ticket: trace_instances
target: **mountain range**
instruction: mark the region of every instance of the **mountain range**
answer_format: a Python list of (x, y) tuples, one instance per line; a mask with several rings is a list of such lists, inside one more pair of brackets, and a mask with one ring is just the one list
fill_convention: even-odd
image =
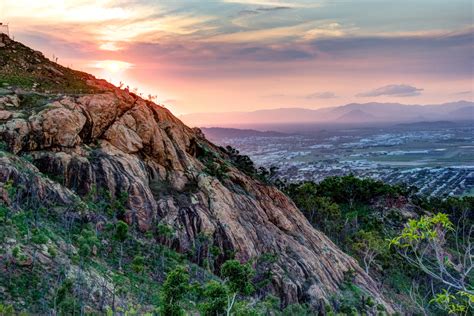
[(367, 103), (352, 103), (341, 106), (316, 109), (294, 108), (284, 108), (261, 110), (249, 112), (196, 113), (183, 115), (179, 117), (187, 124), (193, 126), (229, 126), (261, 124), (315, 123), (358, 123), (362, 124), (379, 123), (404, 123), (426, 121), (437, 121), (441, 120), (458, 121), (474, 120), (474, 102), (461, 100), (461, 101), (440, 104), (424, 105), (411, 105), (396, 103), (379, 103), (375, 102)]

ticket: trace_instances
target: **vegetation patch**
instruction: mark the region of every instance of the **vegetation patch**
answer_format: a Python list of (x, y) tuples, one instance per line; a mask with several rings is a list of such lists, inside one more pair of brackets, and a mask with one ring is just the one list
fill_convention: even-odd
[[(280, 188), (289, 195), (312, 224), (327, 235), (342, 249), (356, 258), (364, 269), (375, 279), (384, 284), (383, 291), (386, 296), (398, 301), (406, 311), (439, 315), (451, 314), (468, 315), (474, 309), (474, 272), (472, 262), (468, 257), (472, 255), (472, 247), (474, 220), (474, 198), (470, 197), (440, 199), (419, 197), (412, 188), (387, 185), (381, 182), (369, 179), (360, 179), (353, 176), (327, 178), (320, 183), (308, 182), (288, 184), (279, 181)], [(347, 275), (340, 293), (326, 309), (338, 313), (351, 314), (366, 313), (370, 310), (380, 312), (382, 309), (356, 287)]]

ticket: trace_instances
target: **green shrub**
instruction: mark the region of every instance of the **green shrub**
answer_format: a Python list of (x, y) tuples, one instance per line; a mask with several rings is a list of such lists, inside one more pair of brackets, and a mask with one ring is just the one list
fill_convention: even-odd
[(227, 287), (219, 282), (213, 280), (206, 283), (204, 287), (203, 294), (204, 301), (199, 305), (199, 309), (204, 316), (208, 316), (221, 315), (225, 313), (228, 302), (228, 291)]
[(242, 264), (236, 260), (228, 260), (222, 265), (221, 270), (221, 277), (225, 279), (228, 283), (229, 288), (232, 292), (236, 293), (240, 293), (244, 295), (249, 295), (253, 293), (255, 289), (252, 283), (252, 279), (255, 273), (255, 272), (250, 265), (250, 263)]
[(179, 316), (185, 314), (181, 305), (181, 301), (189, 290), (189, 275), (187, 271), (182, 267), (177, 267), (167, 275), (166, 279), (161, 290), (162, 298), (162, 305), (161, 310), (164, 315), (175, 316)]

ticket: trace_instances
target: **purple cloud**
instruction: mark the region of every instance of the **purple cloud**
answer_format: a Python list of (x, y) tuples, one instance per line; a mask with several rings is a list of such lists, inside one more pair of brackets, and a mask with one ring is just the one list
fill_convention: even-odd
[(413, 86), (402, 84), (394, 84), (385, 86), (363, 93), (356, 95), (359, 97), (366, 97), (387, 96), (408, 97), (412, 96), (416, 96), (420, 95), (423, 89), (417, 88)]
[(328, 91), (324, 91), (326, 92), (318, 92), (310, 94), (304, 97), (307, 99), (326, 99), (337, 98), (337, 96), (335, 93)]

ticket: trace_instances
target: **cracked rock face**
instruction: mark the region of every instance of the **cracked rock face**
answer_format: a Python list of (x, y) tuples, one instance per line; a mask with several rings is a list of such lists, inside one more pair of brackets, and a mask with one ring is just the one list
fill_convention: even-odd
[[(42, 171), (64, 178), (63, 186), (48, 188), (44, 182), (37, 191), (53, 190), (65, 200), (69, 189), (83, 196), (93, 187), (104, 188), (114, 196), (122, 192), (128, 192), (126, 220), (145, 232), (160, 221), (173, 226), (178, 233), (172, 245), (179, 251), (185, 252), (191, 249), (199, 234), (210, 235), (213, 245), (222, 249), (218, 264), (226, 260), (225, 251), (234, 251), (237, 259), (244, 262), (266, 253), (275, 253), (278, 259), (273, 269), (272, 291), (286, 303), (307, 302), (316, 307), (337, 291), (346, 273), (355, 271), (354, 282), (369, 293), (389, 311), (393, 311), (390, 304), (378, 293), (376, 282), (363, 272), (354, 259), (343, 253), (323, 234), (313, 228), (290, 200), (276, 188), (262, 184), (244, 174), (234, 167), (230, 167), (224, 179), (209, 176), (200, 160), (198, 148), (204, 146), (219, 154), (219, 149), (206, 141), (198, 131), (188, 128), (164, 108), (117, 89), (112, 89), (107, 93), (77, 97), (64, 97), (54, 102), (45, 109), (27, 118), (5, 118), (0, 129), (0, 136), (14, 153), (27, 152), (33, 157), (35, 165)], [(0, 181), (5, 181), (18, 172), (2, 160)], [(39, 186), (38, 182), (28, 182), (18, 175), (13, 178), (28, 186)]]
[[(221, 249), (216, 268), (229, 258), (229, 252), (234, 252), (236, 258), (244, 262), (271, 252), (278, 258), (274, 265), (271, 289), (285, 304), (306, 302), (316, 308), (338, 291), (347, 273), (355, 273), (354, 282), (390, 312), (394, 311), (391, 304), (379, 294), (377, 284), (358, 265), (354, 259), (344, 253), (323, 234), (312, 227), (303, 215), (287, 197), (275, 188), (261, 183), (228, 164), (224, 177), (215, 177), (208, 173), (202, 159), (204, 151), (212, 152), (223, 165), (227, 154), (206, 140), (199, 130), (187, 127), (165, 108), (99, 80), (87, 78), (87, 84), (103, 92), (83, 95), (49, 95), (28, 91), (15, 92), (3, 89), (0, 96), (0, 138), (14, 154), (28, 154), (35, 166), (31, 169), (57, 177), (61, 182), (45, 181), (18, 167), (13, 158), (0, 157), (0, 194), (3, 182), (11, 181), (23, 185), (40, 199), (45, 196), (54, 196), (65, 203), (72, 203), (74, 193), (83, 196), (95, 188), (101, 188), (116, 197), (123, 192), (129, 194), (123, 219), (145, 232), (160, 223), (166, 223), (174, 227), (177, 236), (168, 244), (183, 253), (193, 249), (197, 238), (203, 234), (209, 236), (212, 245)], [(46, 104), (32, 106), (24, 100), (46, 98)]]

